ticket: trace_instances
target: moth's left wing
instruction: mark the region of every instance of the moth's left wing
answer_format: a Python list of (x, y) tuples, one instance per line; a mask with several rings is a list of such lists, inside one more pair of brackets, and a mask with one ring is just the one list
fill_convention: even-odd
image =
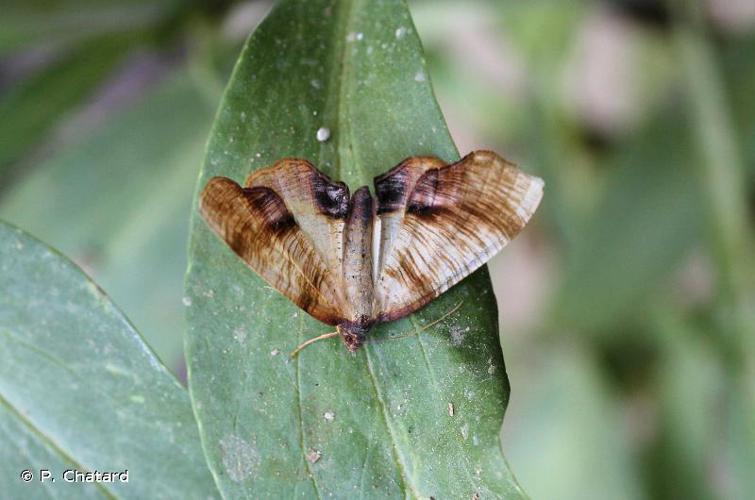
[(409, 158), (375, 180), (381, 231), (376, 288), (376, 313), (379, 321), (395, 320), (420, 308), (480, 267), (517, 235), (533, 215), (542, 197), (543, 180), (526, 174), (493, 152), (479, 151), (468, 155), (456, 163), (448, 165), (436, 158), (424, 157)]
[(215, 177), (208, 182), (200, 197), (201, 213), (210, 226), (245, 263), (276, 289), (314, 317), (328, 324), (335, 325), (343, 321), (347, 307), (344, 298), (341, 272), (343, 229), (348, 210), (349, 193), (345, 184), (333, 182), (306, 161), (297, 159), (284, 159), (269, 167), (252, 172), (243, 187), (227, 177)]

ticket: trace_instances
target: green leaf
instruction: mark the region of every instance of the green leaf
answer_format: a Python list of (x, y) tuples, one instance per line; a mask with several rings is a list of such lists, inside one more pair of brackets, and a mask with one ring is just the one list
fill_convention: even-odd
[[(69, 261), (24, 233), (0, 222), (0, 352), (0, 429), (2, 436), (0, 475), (4, 494), (12, 498), (53, 497), (79, 498), (83, 495), (125, 498), (207, 498), (217, 494), (205, 463), (187, 393), (159, 362), (127, 320), (94, 283)], [(129, 483), (121, 482), (66, 486), (61, 478), (66, 468), (105, 471), (129, 471)], [(20, 470), (28, 468), (36, 472), (41, 468), (49, 469), (59, 480), (53, 485), (36, 481), (28, 485), (19, 479)]]
[[(0, 470), (0, 480), (3, 484), (4, 494), (11, 498), (49, 497), (54, 498), (107, 498), (107, 491), (92, 484), (82, 483), (69, 483), (61, 480), (63, 472), (67, 470), (83, 470), (81, 466), (69, 458), (48, 439), (27, 423), (26, 419), (4, 401), (0, 400), (0, 456), (1, 464)], [(48, 480), (44, 484), (39, 483), (40, 469), (46, 469), (59, 479), (54, 484)], [(21, 473), (27, 470), (33, 473), (32, 483), (28, 484), (21, 480)]]
[[(188, 321), (187, 352), (191, 394), (209, 464), (225, 497), (321, 497), (420, 498), (523, 497), (500, 451), (499, 432), (509, 393), (498, 337), (496, 307), (487, 272), (484, 268), (413, 317), (377, 328), (363, 350), (351, 356), (339, 341), (317, 342), (293, 361), (287, 354), (304, 340), (329, 330), (262, 283), (194, 214), (187, 285)], [(433, 154), (450, 161), (458, 157), (429, 85), (419, 40), (404, 2), (345, 2), (285, 0), (279, 3), (244, 48), (216, 119), (199, 185), (218, 173), (241, 181), (249, 172), (287, 156), (307, 157), (333, 177), (346, 181), (353, 190), (410, 155)], [(395, 340), (386, 340), (441, 317), (461, 301), (461, 309), (423, 333)], [(318, 143), (315, 132), (322, 126), (331, 129), (331, 140)], [(304, 458), (315, 451), (321, 455), (317, 461)]]
[(192, 189), (212, 118), (212, 109), (186, 70), (168, 76), (125, 111), (113, 114), (92, 134), (38, 166), (7, 193), (0, 204), (0, 217), (35, 234), (43, 235), (47, 241), (86, 268), (123, 308), (131, 312), (131, 319), (165, 363), (175, 368), (182, 357), (183, 311), (181, 292), (186, 265), (185, 256), (188, 233), (186, 215), (191, 208)]

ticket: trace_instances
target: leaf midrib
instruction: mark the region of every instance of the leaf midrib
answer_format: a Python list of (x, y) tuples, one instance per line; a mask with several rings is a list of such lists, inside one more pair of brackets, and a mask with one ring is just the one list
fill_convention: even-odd
[[(335, 106), (335, 159), (333, 169), (334, 178), (344, 181), (343, 166), (348, 161), (354, 162), (354, 130), (348, 117), (347, 82), (351, 76), (350, 65), (349, 43), (346, 39), (349, 33), (354, 32), (355, 14), (364, 0), (348, 1), (336, 24), (334, 50), (336, 54), (334, 58), (335, 63), (331, 71), (331, 81), (335, 83), (335, 89), (329, 93), (326, 105)], [(383, 422), (391, 440), (391, 453), (401, 478), (402, 490), (411, 492), (415, 498), (421, 498), (408, 475), (392, 428), (389, 422), (386, 404), (379, 390), (368, 350), (364, 348), (366, 364), (375, 398), (379, 403)], [(296, 357), (296, 381), (298, 412), (302, 453), (306, 453), (307, 447), (301, 399), (300, 357)], [(304, 456), (304, 461), (318, 498), (321, 497), (315, 474), (313, 474), (309, 463)], [(354, 164), (355, 177), (360, 179), (369, 177), (367, 172), (361, 164)], [(300, 321), (299, 339), (302, 340), (304, 322)], [(360, 187), (348, 182), (353, 188)], [(335, 96), (334, 102), (331, 96)]]
[[(4, 407), (25, 427), (43, 443), (49, 449), (59, 456), (62, 460), (74, 465), (77, 470), (90, 470), (85, 466), (71, 457), (53, 438), (46, 434), (40, 429), (6, 399), (0, 393), (0, 406)], [(108, 489), (105, 483), (95, 482), (94, 485), (99, 490), (108, 498), (114, 499), (118, 498), (112, 490)]]

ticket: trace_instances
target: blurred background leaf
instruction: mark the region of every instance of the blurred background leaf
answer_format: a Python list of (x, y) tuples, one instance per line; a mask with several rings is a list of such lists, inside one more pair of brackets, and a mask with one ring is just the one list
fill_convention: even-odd
[[(755, 3), (747, 0), (706, 0), (668, 3), (659, 0), (485, 1), (415, 0), (409, 3), (428, 58), (428, 73), (459, 151), (492, 147), (547, 179), (545, 203), (533, 226), (491, 263), (512, 395), (502, 433), (512, 470), (532, 498), (749, 498), (755, 466), (755, 378), (747, 310), (755, 311), (752, 240), (755, 184)], [(0, 214), (66, 251), (93, 274), (134, 319), (169, 366), (181, 375), (180, 338), (183, 327), (180, 302), (190, 195), (213, 113), (242, 43), (273, 2), (96, 1), (28, 2), (5, 0), (0, 19)], [(718, 250), (721, 217), (711, 209), (711, 186), (704, 169), (730, 178), (717, 201), (735, 200), (740, 229), (736, 233), (734, 274)], [(732, 335), (732, 310), (744, 311), (744, 329)], [(690, 54), (681, 30), (695, 40)], [(690, 85), (689, 72), (698, 72), (698, 86)]]

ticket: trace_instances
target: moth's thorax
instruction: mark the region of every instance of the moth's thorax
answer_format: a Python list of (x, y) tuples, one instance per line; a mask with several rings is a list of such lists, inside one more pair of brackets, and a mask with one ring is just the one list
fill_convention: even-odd
[(345, 322), (336, 326), (336, 328), (348, 350), (351, 352), (357, 351), (362, 345), (368, 333), (374, 324), (374, 322), (365, 316), (358, 321), (354, 322)]

